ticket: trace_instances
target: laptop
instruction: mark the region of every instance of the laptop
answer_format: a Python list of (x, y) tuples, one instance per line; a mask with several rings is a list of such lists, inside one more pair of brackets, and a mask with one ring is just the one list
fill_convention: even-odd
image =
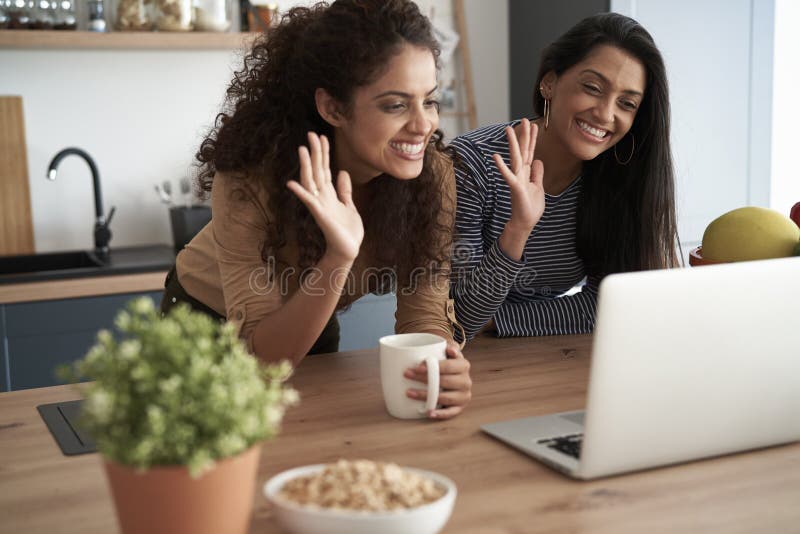
[(591, 479), (800, 440), (800, 257), (610, 275), (600, 283), (586, 411), (559, 413), (482, 425), (485, 432), (575, 479)]

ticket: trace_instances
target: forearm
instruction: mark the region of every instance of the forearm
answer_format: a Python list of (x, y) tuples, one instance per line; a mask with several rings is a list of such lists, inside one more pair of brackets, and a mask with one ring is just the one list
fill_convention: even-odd
[(345, 286), (352, 262), (338, 261), (324, 255), (313, 272), (304, 280), (299, 289), (278, 309), (262, 318), (254, 328), (252, 344), (255, 353), (258, 358), (268, 362), (289, 359), (295, 366), (299, 364), (314, 344), (330, 319), (334, 311)]
[(506, 224), (501, 234), (498, 239), (498, 243), (501, 250), (511, 259), (518, 262), (522, 259), (527, 241), (532, 229), (515, 225), (509, 220)]
[(518, 274), (523, 267), (524, 263), (516, 261), (506, 256), (500, 248), (499, 241), (491, 246), (472, 269), (463, 268), (455, 271), (451, 284), (451, 296), (455, 301), (456, 307), (455, 311), (458, 322), (463, 326), (468, 340), (472, 338), (492, 317), (505, 300)]
[(594, 328), (596, 312), (596, 293), (590, 290), (585, 290), (574, 295), (546, 300), (534, 300), (521, 303), (503, 304), (494, 316), (498, 337), (562, 335), (590, 333)]

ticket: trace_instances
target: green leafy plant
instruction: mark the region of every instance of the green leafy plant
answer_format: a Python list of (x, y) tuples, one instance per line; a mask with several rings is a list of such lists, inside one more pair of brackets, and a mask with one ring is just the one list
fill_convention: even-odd
[(232, 325), (220, 323), (183, 305), (175, 308), (164, 318), (148, 297), (132, 300), (116, 317), (115, 324), (122, 335), (119, 341), (106, 329), (98, 333), (96, 343), (85, 356), (61, 374), (72, 381), (86, 377), (94, 381), (84, 386), (83, 426), (95, 440), (99, 451), (113, 461), (143, 469), (164, 465), (186, 465), (194, 477), (213, 466), (215, 460), (237, 455), (256, 443), (276, 436), (286, 408), (298, 402), (298, 392), (283, 383), (292, 372), (289, 362), (267, 366), (261, 364), (249, 353)]

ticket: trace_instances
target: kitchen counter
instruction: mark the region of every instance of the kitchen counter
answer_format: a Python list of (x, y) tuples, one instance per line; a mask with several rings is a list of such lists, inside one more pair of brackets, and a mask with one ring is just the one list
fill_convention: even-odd
[[(266, 443), (260, 461), (251, 533), (280, 533), (273, 508), (260, 491), (266, 479), (286, 469), (345, 458), (364, 458), (432, 470), (450, 477), (459, 489), (453, 515), (442, 532), (463, 534), (557, 532), (589, 534), (692, 533), (797, 533), (800, 522), (800, 442), (587, 482), (576, 482), (482, 433), (479, 426), (489, 422), (584, 408), (589, 372), (591, 336), (565, 336), (499, 339), (477, 336), (465, 349), (474, 382), (473, 399), (462, 415), (448, 421), (396, 420), (386, 413), (381, 394), (378, 349), (330, 354), (305, 359), (289, 381), (301, 393), (301, 404), (287, 411), (278, 438)], [(70, 385), (0, 394), (0, 531), (9, 533), (110, 534), (119, 530), (99, 454), (64, 457), (35, 409), (37, 405), (79, 398), (80, 393)]]
[(104, 265), (100, 266), (91, 266), (76, 268), (0, 275), (0, 285), (19, 283), (69, 279), (160, 271), (168, 271), (175, 262), (175, 254), (173, 248), (167, 245), (147, 245), (140, 246), (112, 248)]
[(175, 262), (175, 254), (173, 248), (167, 245), (151, 245), (145, 246), (111, 248), (109, 263), (101, 267), (87, 267), (50, 271), (0, 275), (0, 304), (25, 302), (149, 291), (157, 291), (163, 288), (165, 275)]

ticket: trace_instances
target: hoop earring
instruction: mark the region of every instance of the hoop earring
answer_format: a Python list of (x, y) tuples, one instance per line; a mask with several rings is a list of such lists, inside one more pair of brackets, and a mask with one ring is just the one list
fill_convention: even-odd
[(632, 145), (631, 151), (629, 156), (624, 162), (619, 159), (617, 152), (617, 147), (618, 143), (614, 145), (614, 152), (615, 158), (618, 164), (623, 166), (628, 164), (631, 160), (634, 154), (635, 148), (635, 138), (631, 131), (629, 133), (631, 137), (632, 141), (631, 145)]
[(545, 130), (547, 130), (549, 125), (550, 107), (550, 99), (544, 99), (544, 126)]

